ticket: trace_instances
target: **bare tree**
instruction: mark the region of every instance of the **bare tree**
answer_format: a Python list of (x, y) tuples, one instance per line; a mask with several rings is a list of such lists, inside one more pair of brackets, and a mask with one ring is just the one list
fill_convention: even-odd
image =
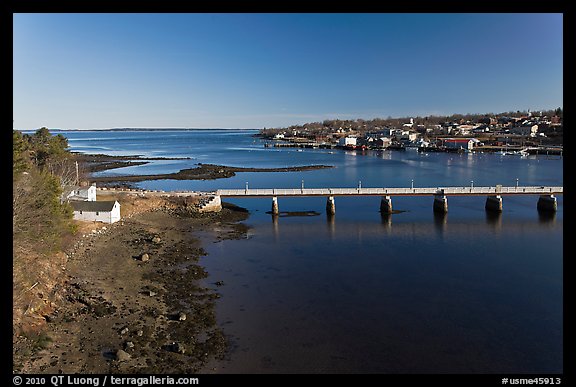
[(75, 161), (67, 158), (62, 159), (50, 160), (47, 165), (48, 171), (59, 179), (61, 188), (64, 187), (73, 185), (77, 185), (79, 181), (79, 174), (77, 169), (77, 165)]

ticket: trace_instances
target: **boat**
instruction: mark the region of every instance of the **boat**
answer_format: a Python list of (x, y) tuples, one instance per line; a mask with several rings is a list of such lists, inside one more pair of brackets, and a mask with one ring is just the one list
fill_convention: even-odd
[(528, 152), (524, 151), (526, 150), (522, 150), (518, 151), (517, 150), (513, 151), (500, 151), (500, 153), (498, 154), (505, 155), (509, 155), (522, 156), (524, 157), (528, 155)]

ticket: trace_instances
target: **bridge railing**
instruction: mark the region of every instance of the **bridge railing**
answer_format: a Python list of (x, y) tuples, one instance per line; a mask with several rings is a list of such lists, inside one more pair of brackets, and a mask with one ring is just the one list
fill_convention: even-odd
[(563, 187), (530, 186), (506, 187), (499, 186), (485, 187), (471, 187), (425, 187), (409, 188), (405, 187), (383, 188), (310, 188), (250, 189), (225, 189), (216, 191), (215, 194), (222, 196), (331, 196), (348, 195), (352, 196), (359, 195), (436, 195), (440, 194), (449, 195), (487, 195), (510, 194), (563, 194)]

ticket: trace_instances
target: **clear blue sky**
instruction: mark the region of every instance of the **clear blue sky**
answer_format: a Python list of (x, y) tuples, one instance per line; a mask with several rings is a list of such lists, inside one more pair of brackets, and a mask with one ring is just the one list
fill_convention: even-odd
[(75, 129), (129, 127), (215, 128), (250, 128), (277, 127), (336, 118), (344, 119), (436, 115), (550, 109), (563, 106), (563, 14), (521, 14), (14, 14), (13, 41), (13, 101), (14, 127), (19, 129), (52, 128)]

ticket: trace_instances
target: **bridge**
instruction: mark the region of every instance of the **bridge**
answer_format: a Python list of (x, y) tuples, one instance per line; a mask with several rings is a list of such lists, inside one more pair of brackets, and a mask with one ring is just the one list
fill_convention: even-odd
[(222, 189), (215, 192), (216, 197), (245, 197), (249, 198), (272, 197), (272, 214), (279, 214), (278, 197), (307, 197), (322, 196), (327, 197), (326, 210), (328, 214), (335, 214), (335, 196), (382, 196), (380, 211), (384, 213), (392, 213), (392, 196), (434, 196), (433, 209), (437, 212), (448, 212), (447, 196), (487, 196), (485, 210), (502, 212), (502, 196), (509, 195), (539, 195), (537, 206), (538, 211), (557, 211), (557, 201), (555, 195), (563, 195), (563, 186), (508, 186), (497, 185), (492, 187), (463, 187), (395, 188), (324, 188), (274, 189)]

